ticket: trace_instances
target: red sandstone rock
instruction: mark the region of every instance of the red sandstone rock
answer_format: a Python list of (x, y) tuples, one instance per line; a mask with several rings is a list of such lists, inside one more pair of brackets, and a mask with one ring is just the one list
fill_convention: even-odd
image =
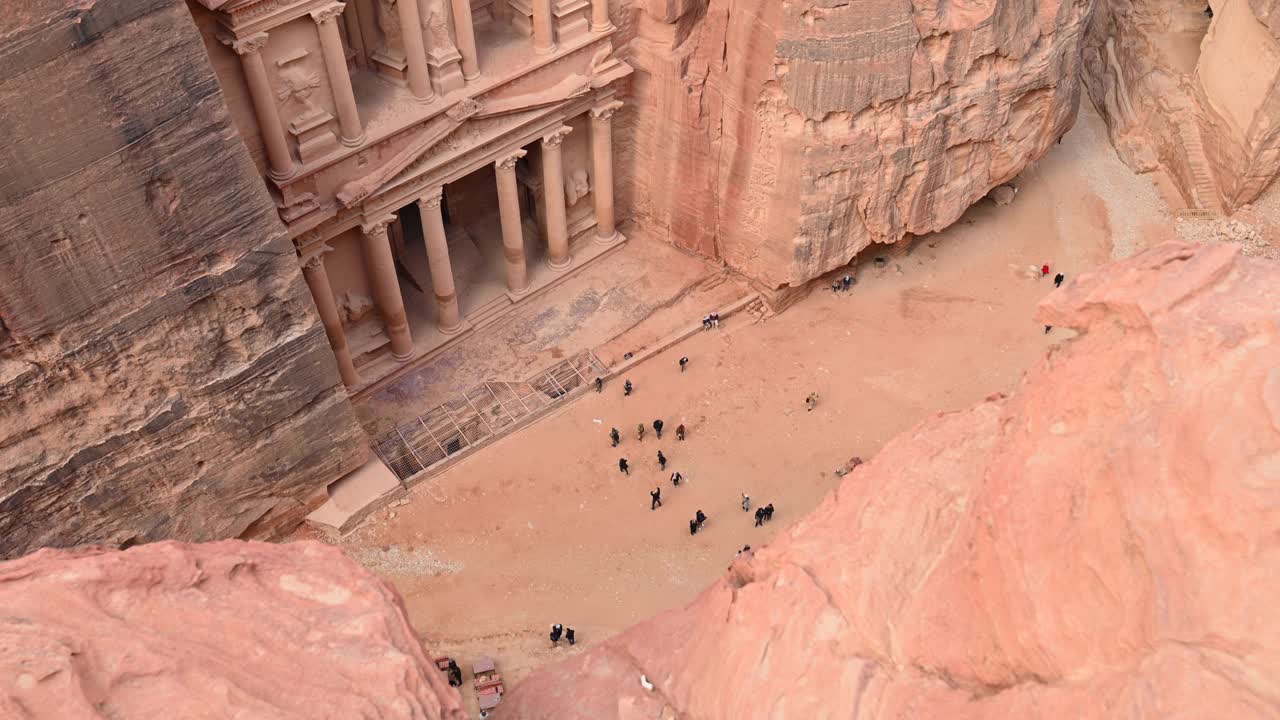
[[(968, 410), (935, 416), (895, 439), (807, 516), (773, 542), (736, 561), (728, 574), (687, 607), (666, 613), (571, 659), (537, 672), (508, 694), (499, 717), (525, 720), (593, 718), (1275, 718), (1280, 712), (1280, 469), (1280, 267), (1221, 246), (1205, 248), (1168, 244), (1094, 274), (1081, 275), (1042, 302), (1039, 319), (1083, 334), (1049, 353), (1009, 398), (997, 397)], [(641, 672), (656, 686), (641, 688)]]
[(863, 248), (945, 228), (993, 187), (1009, 180), (1046, 152), (1073, 123), (1080, 97), (1079, 44), (1093, 4), (1092, 0), (999, 0), (977, 3), (877, 0), (846, 2), (754, 0), (672, 0), (644, 3), (636, 18), (627, 59), (636, 67), (628, 110), (635, 143), (620, 155), (621, 173), (630, 168), (634, 211), (641, 224), (679, 245), (719, 259), (769, 287), (796, 286), (847, 262)]
[(119, 552), (100, 549), (46, 550), (0, 565), (0, 717), (60, 720), (99, 718), (157, 719), (206, 718), (463, 719), (459, 695), (432, 666), (412, 630), (395, 591), (334, 548), (316, 542), (277, 545), (226, 541), (202, 546), (163, 542)]

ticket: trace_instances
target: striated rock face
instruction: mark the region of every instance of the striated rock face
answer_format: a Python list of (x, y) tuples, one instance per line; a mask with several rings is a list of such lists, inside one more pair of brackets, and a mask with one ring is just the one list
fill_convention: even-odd
[[(735, 561), (728, 574), (686, 608), (666, 613), (578, 656), (533, 674), (504, 699), (501, 717), (525, 720), (592, 718), (1275, 718), (1280, 706), (1280, 523), (1280, 266), (1239, 256), (1233, 248), (1168, 244), (1094, 274), (1080, 276), (1041, 304), (1042, 322), (1075, 328), (1083, 335), (1049, 354), (1008, 398), (997, 397), (966, 411), (936, 416), (890, 442), (874, 460), (853, 470), (819, 508), (768, 546)], [(656, 686), (641, 688), (641, 672)]]
[(924, 0), (862, 0), (855, 2), (748, 0), (655, 0), (639, 4), (628, 57), (637, 70), (632, 82), (633, 173), (634, 211), (642, 224), (684, 247), (722, 260), (768, 287), (795, 286), (845, 263), (866, 246), (938, 230), (954, 222), (968, 206), (1039, 158), (1073, 123), (1081, 92), (1078, 80), (1080, 43), (1093, 0), (995, 0), (979, 3), (937, 3)]
[(0, 529), (0, 558), (38, 548), (90, 542), (125, 543), (165, 538), (214, 539), (299, 522), (313, 494), (363, 461), (367, 451), (283, 226), (233, 126), (198, 36), (182, 3), (167, 0), (97, 3), (25, 2), (0, 33), (0, 135), (8, 139), (0, 156)]
[(226, 541), (207, 545), (156, 543), (121, 552), (93, 548), (64, 551), (43, 550), (0, 567), (0, 716), (29, 720), (214, 718), (462, 720), (459, 695), (434, 668), (414, 634), (396, 591), (335, 549), (315, 542), (280, 545)]

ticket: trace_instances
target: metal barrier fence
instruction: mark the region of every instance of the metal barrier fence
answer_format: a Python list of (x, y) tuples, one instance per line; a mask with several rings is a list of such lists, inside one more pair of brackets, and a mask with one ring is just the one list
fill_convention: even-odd
[(608, 371), (591, 352), (585, 351), (552, 366), (523, 382), (486, 381), (478, 387), (463, 393), (462, 397), (440, 405), (374, 440), (372, 446), (376, 454), (403, 482), (487, 440), (495, 439), (541, 411), (553, 407), (571, 395), (590, 386), (595, 377), (603, 377)]

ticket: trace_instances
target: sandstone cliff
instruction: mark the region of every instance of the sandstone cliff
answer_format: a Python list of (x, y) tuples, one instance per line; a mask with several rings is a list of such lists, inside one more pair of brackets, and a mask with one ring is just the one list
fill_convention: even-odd
[(6, 139), (0, 170), (0, 558), (37, 548), (89, 542), (125, 543), (163, 538), (214, 539), (302, 519), (308, 499), (364, 459), (366, 450), (284, 228), (233, 127), (201, 42), (182, 3), (170, 0), (85, 4), (43, 0), (15, 7), (0, 35), (0, 132)]
[(1083, 335), (1050, 353), (1010, 396), (930, 419), (890, 442), (873, 461), (854, 470), (822, 505), (771, 544), (735, 561), (728, 574), (688, 607), (666, 613), (590, 650), (530, 676), (505, 698), (499, 717), (525, 720), (635, 718), (1275, 718), (1280, 711), (1280, 505), (1280, 269), (1272, 262), (1238, 256), (1233, 248), (1169, 244), (1075, 281), (1049, 297), (1039, 311), (1044, 323), (1075, 328)]
[(1280, 113), (1280, 36), (1275, 26), (1274, 0), (1213, 0), (1213, 18), (1203, 12), (1205, 4), (1164, 2), (1157, 0), (1100, 0), (1084, 42), (1083, 77), (1093, 103), (1108, 123), (1111, 139), (1121, 158), (1138, 172), (1162, 171), (1171, 179), (1188, 207), (1230, 211), (1255, 199), (1280, 171), (1280, 131), (1274, 120)]
[(0, 567), (0, 717), (36, 720), (221, 718), (463, 720), (459, 695), (433, 667), (414, 634), (396, 591), (335, 549), (318, 543), (279, 545), (226, 541), (208, 545), (152, 544), (121, 552), (92, 548), (69, 551), (43, 550)]
[(651, 0), (640, 3), (630, 26), (628, 59), (635, 67), (627, 122), (634, 144), (625, 157), (633, 177), (623, 179), (639, 222), (677, 245), (716, 258), (768, 287), (795, 286), (849, 261), (861, 248), (947, 227), (972, 203), (1037, 159), (1072, 125), (1080, 97), (1079, 46), (1093, 0), (995, 0), (979, 3), (937, 3), (926, 0), (863, 0), (859, 2), (748, 0)]

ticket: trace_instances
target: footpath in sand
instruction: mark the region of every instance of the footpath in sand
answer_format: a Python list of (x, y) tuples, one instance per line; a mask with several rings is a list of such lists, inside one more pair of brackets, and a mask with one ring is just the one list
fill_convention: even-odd
[[(636, 392), (624, 399), (619, 377), (522, 432), (504, 438), (413, 489), (408, 504), (379, 511), (340, 544), (397, 587), (426, 643), (467, 663), (479, 655), (493, 655), (509, 683), (574, 649), (550, 646), (546, 633), (556, 621), (577, 629), (579, 648), (614, 634), (632, 623), (688, 601), (721, 572), (744, 544), (758, 545), (809, 510), (840, 480), (833, 472), (854, 456), (871, 457), (885, 441), (933, 413), (965, 407), (993, 393), (1007, 390), (1047, 347), (1068, 337), (1064, 330), (1045, 334), (1032, 317), (1036, 303), (1054, 287), (1029, 269), (1045, 263), (1070, 276), (1176, 236), (1174, 221), (1147, 180), (1132, 175), (1112, 153), (1097, 115), (1087, 109), (1066, 140), (1019, 180), (1019, 194), (1009, 207), (982, 201), (946, 232), (916, 240), (909, 251), (876, 264), (874, 249), (863, 256), (852, 293), (816, 292), (778, 316), (761, 323), (744, 314), (726, 320), (719, 330), (702, 332), (628, 371)], [(773, 523), (760, 529), (739, 507), (740, 492), (777, 507)], [(636, 424), (666, 423), (664, 438), (636, 441)], [(699, 508), (711, 517), (704, 531), (690, 537), (687, 522)], [(651, 512), (648, 492), (661, 486), (664, 506)], [(812, 391), (821, 396), (816, 410), (806, 413), (803, 400)], [(609, 447), (611, 426), (624, 436), (619, 449)], [(619, 474), (618, 457), (630, 459), (631, 476)], [(684, 422), (688, 441), (676, 443), (673, 430)], [(686, 482), (674, 489), (667, 478), (676, 469)], [(655, 460), (660, 448), (670, 461), (664, 473)], [(690, 356), (688, 371), (680, 374), (677, 359)]]

